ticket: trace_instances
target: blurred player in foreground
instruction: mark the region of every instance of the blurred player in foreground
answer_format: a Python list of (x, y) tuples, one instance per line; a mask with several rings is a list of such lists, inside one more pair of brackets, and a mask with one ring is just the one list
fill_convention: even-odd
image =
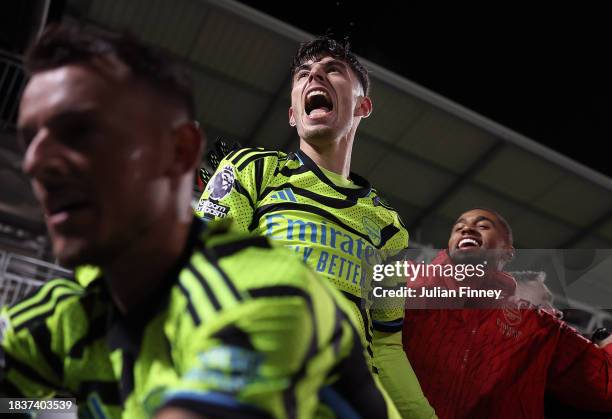
[(434, 289), (438, 292), (468, 286), (476, 290), (502, 290), (503, 299), (486, 301), (482, 297), (424, 298), (419, 301), (420, 310), (408, 310), (404, 332), (404, 346), (426, 394), (440, 418), (530, 418), (544, 418), (544, 394), (547, 390), (564, 402), (586, 410), (598, 410), (612, 412), (612, 346), (609, 341), (601, 349), (559, 320), (548, 310), (539, 309), (522, 299), (519, 305), (514, 304), (515, 280), (503, 271), (504, 265), (513, 258), (512, 231), (507, 222), (496, 212), (484, 209), (473, 209), (459, 216), (452, 229), (447, 249), (439, 253), (432, 265), (486, 264), (485, 277), (459, 281), (452, 276), (434, 275), (419, 277), (412, 286)]
[(347, 47), (325, 37), (301, 45), (293, 60), (291, 102), (289, 110), (289, 124), (296, 128), (299, 139), (299, 151), (290, 154), (256, 148), (235, 150), (221, 161), (203, 194), (196, 209), (197, 214), (209, 219), (232, 217), (241, 229), (254, 235), (265, 235), (292, 249), (297, 256), (326, 278), (353, 303), (356, 315), (360, 317), (360, 332), (371, 358), (372, 365), (404, 418), (430, 418), (436, 416), (424, 396), (401, 346), (401, 330), (404, 312), (402, 304), (394, 310), (368, 310), (363, 300), (366, 271), (364, 260), (370, 255), (379, 252), (390, 254), (404, 250), (408, 245), (408, 234), (397, 213), (379, 195), (367, 180), (350, 171), (352, 150), (356, 132), (361, 120), (369, 116), (372, 110), (372, 100), (368, 97), (369, 83), (367, 71)]
[(168, 418), (308, 418), (338, 410), (370, 418), (398, 417), (369, 371), (359, 337), (347, 317), (351, 312), (333, 288), (314, 275), (284, 249), (272, 249), (265, 238), (246, 238), (229, 230), (226, 222), (206, 227), (194, 217), (190, 205), (194, 171), (200, 160), (203, 139), (194, 119), (194, 103), (190, 83), (182, 70), (164, 55), (125, 36), (88, 34), (72, 27), (59, 27), (48, 30), (29, 52), (26, 61), (31, 77), (21, 101), (18, 131), (25, 153), (23, 168), (42, 207), (56, 257), (66, 266), (76, 267), (76, 279), (50, 280), (35, 294), (2, 311), (0, 357), (1, 372), (0, 391), (7, 396), (50, 397), (57, 394), (77, 397), (81, 417)]

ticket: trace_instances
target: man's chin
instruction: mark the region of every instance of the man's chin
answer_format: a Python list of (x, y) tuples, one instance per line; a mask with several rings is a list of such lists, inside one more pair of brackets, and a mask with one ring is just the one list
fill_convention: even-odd
[(67, 268), (72, 269), (80, 265), (88, 264), (87, 258), (83, 256), (82, 252), (69, 251), (65, 251), (54, 251), (54, 254), (60, 266)]
[(466, 264), (475, 265), (482, 264), (488, 260), (488, 252), (482, 249), (478, 249), (466, 250), (456, 249), (450, 252), (450, 257), (454, 264)]
[(504, 251), (499, 249), (482, 249), (469, 249), (463, 250), (457, 249), (451, 252), (450, 255), (451, 260), (456, 264), (468, 264), (473, 265), (484, 264), (492, 268), (496, 267), (501, 260), (503, 260), (504, 255)]
[(310, 127), (304, 130), (305, 131), (302, 137), (306, 142), (317, 144), (322, 142), (331, 140), (336, 138), (336, 133), (334, 129), (326, 125), (318, 125), (316, 126)]
[(89, 264), (96, 264), (96, 252), (93, 246), (81, 239), (60, 239), (53, 242), (53, 252), (60, 265), (67, 268), (73, 268), (80, 265)]

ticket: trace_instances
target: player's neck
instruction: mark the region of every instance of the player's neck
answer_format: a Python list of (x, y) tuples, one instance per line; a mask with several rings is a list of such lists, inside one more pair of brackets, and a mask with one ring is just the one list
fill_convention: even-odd
[(353, 142), (352, 138), (343, 138), (333, 141), (317, 143), (317, 144), (300, 139), (300, 150), (310, 157), (318, 166), (338, 174), (347, 179), (349, 178), (352, 149)]
[(139, 308), (161, 285), (168, 273), (180, 257), (187, 241), (193, 217), (169, 217), (157, 222), (156, 226), (137, 238), (110, 264), (102, 267), (114, 301), (121, 312), (126, 313)]

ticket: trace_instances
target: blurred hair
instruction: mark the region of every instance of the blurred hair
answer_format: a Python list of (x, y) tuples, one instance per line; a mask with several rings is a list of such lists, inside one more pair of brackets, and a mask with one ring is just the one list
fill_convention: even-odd
[(195, 119), (195, 101), (193, 96), (192, 81), (187, 71), (175, 60), (159, 50), (145, 45), (129, 34), (102, 33), (95, 33), (83, 30), (80, 26), (63, 24), (50, 26), (29, 48), (26, 52), (24, 62), (27, 70), (32, 74), (72, 64), (89, 64), (96, 58), (108, 56), (114, 56), (131, 70), (131, 76), (136, 80), (145, 84), (158, 94), (164, 100), (172, 100), (176, 105), (184, 108), (191, 119)]
[(508, 273), (518, 281), (516, 282), (527, 283), (536, 281), (544, 283), (546, 279), (546, 273), (542, 271), (516, 271), (514, 272), (510, 272)]

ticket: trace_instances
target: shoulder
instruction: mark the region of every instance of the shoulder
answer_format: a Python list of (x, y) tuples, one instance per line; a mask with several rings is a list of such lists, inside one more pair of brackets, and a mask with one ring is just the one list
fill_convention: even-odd
[(242, 171), (248, 168), (254, 167), (257, 165), (264, 164), (270, 167), (277, 165), (287, 159), (287, 156), (284, 152), (276, 150), (269, 150), (258, 147), (256, 148), (242, 148), (232, 152), (225, 157), (223, 162), (218, 166), (221, 168), (228, 165), (234, 168), (238, 171)]
[(228, 277), (235, 283), (238, 289), (246, 290), (254, 288), (276, 285), (283, 286), (293, 286), (303, 288), (308, 286), (309, 269), (289, 250), (283, 247), (273, 245), (266, 236), (253, 236), (234, 231), (230, 226), (219, 226), (213, 225), (212, 228), (216, 230), (211, 232), (205, 237), (202, 251), (207, 259), (216, 264), (227, 273)]
[(247, 235), (232, 229), (232, 220), (222, 220), (210, 223), (202, 235), (196, 250), (187, 267), (182, 270), (187, 271), (181, 279), (182, 284), (190, 291), (196, 286), (198, 295), (202, 290), (212, 304), (217, 312), (255, 299), (268, 298), (284, 299), (289, 298), (298, 298), (308, 303), (322, 292), (328, 294), (327, 290), (321, 286), (322, 281), (288, 249), (274, 246), (267, 237)]
[[(181, 271), (178, 285), (173, 292), (177, 306), (178, 316), (193, 319), (184, 324), (188, 332), (177, 334), (185, 339), (185, 344), (189, 345), (194, 336), (200, 336), (200, 340), (211, 337), (227, 343), (238, 337), (241, 342), (249, 341), (253, 344), (270, 338), (297, 347), (306, 347), (311, 337), (302, 330), (320, 326), (322, 318), (329, 323), (329, 317), (335, 313), (336, 298), (319, 278), (291, 252), (283, 248), (272, 246), (266, 237), (248, 236), (235, 232), (226, 225), (211, 225), (213, 230), (206, 233), (191, 258), (188, 266)], [(285, 358), (286, 354), (279, 353), (273, 357)], [(261, 350), (267, 352), (270, 348)]]
[(11, 327), (17, 332), (22, 329), (27, 328), (45, 321), (51, 317), (55, 318), (59, 317), (62, 318), (74, 308), (79, 302), (86, 292), (86, 288), (79, 284), (72, 278), (56, 278), (47, 282), (33, 293), (24, 299), (14, 304), (4, 311), (5, 321), (9, 322)]
[(385, 248), (390, 249), (401, 250), (408, 247), (409, 233), (406, 225), (399, 212), (373, 187), (368, 198), (371, 199), (373, 213), (381, 219), (385, 220), (385, 227), (380, 231)]
[(371, 195), (372, 201), (374, 206), (380, 208), (382, 212), (386, 210), (386, 211), (392, 215), (403, 228), (406, 228), (405, 224), (399, 213), (395, 208), (386, 198), (381, 195), (377, 189), (373, 188), (371, 190)]

